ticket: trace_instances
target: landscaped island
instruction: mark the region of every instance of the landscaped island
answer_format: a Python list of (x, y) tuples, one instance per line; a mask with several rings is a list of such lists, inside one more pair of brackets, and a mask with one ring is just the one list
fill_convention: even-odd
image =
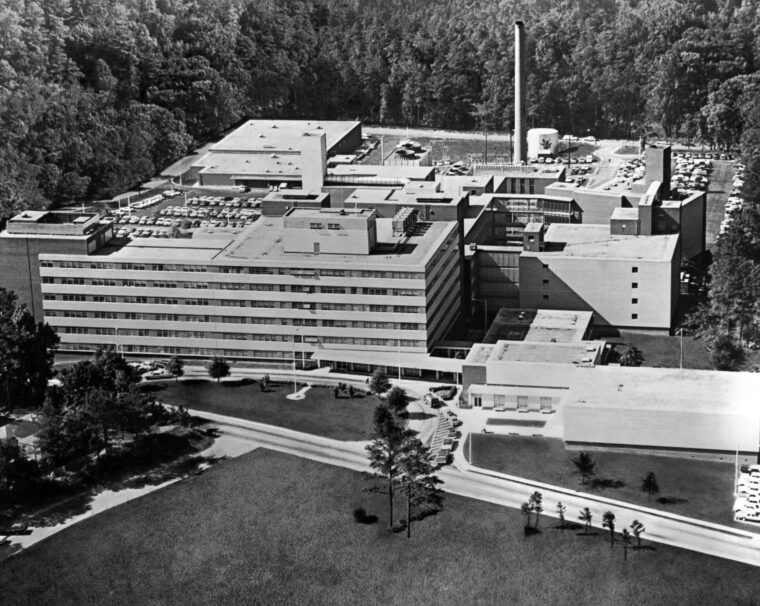
[[(337, 395), (333, 386), (314, 386), (305, 391), (303, 399), (287, 399), (287, 395), (295, 392), (293, 382), (277, 383), (270, 381), (263, 391), (260, 381), (246, 380), (218, 383), (202, 380), (187, 380), (180, 382), (168, 382), (143, 386), (162, 402), (195, 410), (209, 412), (278, 426), (335, 439), (348, 440), (364, 440), (370, 437), (373, 411), (379, 401), (377, 397), (360, 390), (341, 390)], [(299, 390), (305, 386), (302, 382), (297, 385)]]

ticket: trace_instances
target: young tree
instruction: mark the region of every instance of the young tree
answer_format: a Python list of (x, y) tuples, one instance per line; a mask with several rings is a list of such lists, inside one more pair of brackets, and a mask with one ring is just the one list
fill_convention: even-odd
[(606, 511), (603, 515), (603, 527), (608, 528), (610, 532), (611, 548), (614, 546), (615, 518), (615, 514), (610, 511)]
[(558, 501), (556, 505), (556, 510), (558, 514), (560, 521), (560, 526), (561, 530), (564, 530), (566, 525), (565, 519), (566, 507), (561, 501)]
[(333, 389), (334, 396), (336, 399), (340, 397), (340, 389), (338, 385), (335, 385)]
[(543, 510), (542, 498), (542, 494), (536, 490), (534, 493), (532, 493), (529, 499), (529, 504), (532, 511), (536, 513), (535, 527), (537, 528), (539, 524), (539, 517)]
[(532, 510), (530, 502), (523, 502), (521, 505), (521, 511), (526, 517), (525, 529), (531, 527), (532, 516), (533, 510)]
[(640, 551), (641, 543), (641, 535), (645, 532), (645, 528), (643, 524), (637, 520), (634, 520), (631, 524), (631, 530), (636, 539), (637, 543), (636, 549)]
[(588, 535), (592, 520), (592, 514), (589, 508), (585, 507), (580, 513), (578, 517), (584, 524), (585, 534)]
[(389, 528), (393, 528), (393, 507), (395, 487), (401, 473), (400, 465), (403, 454), (403, 446), (406, 439), (415, 433), (404, 429), (398, 425), (394, 416), (385, 404), (379, 404), (374, 411), (372, 442), (366, 447), (371, 468), (375, 471), (368, 476), (373, 479), (379, 479), (385, 482), (388, 496), (389, 512)]
[(394, 413), (399, 414), (406, 408), (408, 399), (405, 390), (398, 386), (394, 386), (388, 392), (386, 398), (387, 405)]
[(16, 402), (23, 402), (25, 406), (37, 408), (43, 404), (48, 381), (53, 375), (53, 367), (54, 357), (59, 341), (57, 334), (48, 324), (36, 323), (24, 305), (19, 304), (15, 292), (0, 288), (0, 401), (10, 413)]
[(651, 500), (652, 495), (659, 493), (659, 488), (657, 480), (654, 472), (650, 471), (642, 480), (641, 491), (648, 493), (648, 500), (652, 501)]
[(627, 553), (629, 545), (631, 541), (631, 536), (627, 528), (623, 528), (621, 533), (621, 537), (623, 545), (624, 555), (624, 561), (627, 561)]
[(634, 345), (632, 344), (622, 353), (620, 360), (620, 366), (641, 366), (644, 360), (642, 352)]
[(596, 475), (596, 462), (585, 451), (580, 451), (578, 457), (572, 460), (572, 461), (576, 468), (576, 473), (581, 476), (581, 483), (585, 485)]
[(214, 357), (207, 367), (207, 371), (210, 377), (217, 380), (218, 384), (221, 378), (229, 376), (230, 372), (230, 364), (224, 358), (218, 357)]
[(259, 384), (260, 386), (260, 390), (265, 393), (268, 389), (270, 384), (270, 377), (267, 373), (260, 380)]
[[(7, 440), (0, 441), (0, 503), (6, 500), (10, 502), (28, 492), (39, 478), (40, 474), (37, 463), (28, 459), (24, 450), (19, 444), (16, 438), (11, 438)], [(5, 498), (1, 498), (4, 494)]]
[(418, 438), (408, 434), (403, 443), (399, 463), (401, 489), (407, 498), (407, 539), (411, 536), (412, 513), (413, 507), (422, 506), (430, 506), (441, 507), (443, 493), (436, 487), (443, 482), (434, 473), (435, 468), (430, 451)]
[(376, 394), (384, 393), (390, 388), (390, 382), (386, 373), (382, 370), (378, 368), (373, 373), (369, 380), (369, 389)]
[(348, 386), (348, 390), (349, 398), (353, 399), (355, 395), (355, 388), (353, 385), (349, 384)]
[(168, 362), (166, 369), (169, 373), (175, 377), (175, 383), (178, 379), (178, 378), (184, 375), (184, 363), (180, 357), (174, 356)]

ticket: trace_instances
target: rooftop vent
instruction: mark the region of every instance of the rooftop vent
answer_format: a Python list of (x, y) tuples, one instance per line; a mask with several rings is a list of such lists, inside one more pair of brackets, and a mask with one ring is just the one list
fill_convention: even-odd
[(392, 221), (393, 236), (398, 237), (404, 235), (408, 235), (414, 228), (417, 222), (418, 213), (417, 209), (406, 207), (404, 207), (396, 213)]

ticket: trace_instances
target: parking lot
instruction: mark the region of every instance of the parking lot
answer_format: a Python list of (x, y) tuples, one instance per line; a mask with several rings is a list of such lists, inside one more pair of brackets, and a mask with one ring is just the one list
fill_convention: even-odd
[(145, 200), (130, 203), (129, 207), (111, 210), (116, 236), (121, 237), (172, 237), (180, 230), (210, 227), (243, 228), (254, 223), (260, 216), (261, 199), (242, 196), (221, 196), (201, 195), (173, 190), (169, 190)]

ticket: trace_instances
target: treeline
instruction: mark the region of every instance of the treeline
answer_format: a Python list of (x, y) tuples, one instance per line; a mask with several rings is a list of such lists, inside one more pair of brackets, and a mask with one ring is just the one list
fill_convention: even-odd
[(760, 91), (760, 44), (755, 33), (760, 24), (760, 6), (753, 0), (396, 0), (5, 0), (0, 8), (0, 210), (6, 214), (19, 208), (115, 194), (149, 177), (186, 152), (191, 144), (212, 138), (247, 117), (359, 118), (370, 123), (434, 127), (512, 129), (513, 21), (524, 19), (528, 35), (528, 123), (583, 135), (634, 137), (643, 133), (704, 139), (719, 146), (735, 145), (744, 126), (746, 102)]
[(744, 204), (740, 212), (735, 214), (718, 241), (714, 251), (714, 259), (710, 268), (711, 284), (707, 301), (691, 319), (700, 333), (710, 343), (713, 353), (713, 362), (717, 368), (729, 370), (740, 368), (747, 343), (760, 344), (760, 95), (748, 102), (745, 108), (744, 126), (741, 138), (741, 152), (745, 162), (742, 178), (741, 192)]

